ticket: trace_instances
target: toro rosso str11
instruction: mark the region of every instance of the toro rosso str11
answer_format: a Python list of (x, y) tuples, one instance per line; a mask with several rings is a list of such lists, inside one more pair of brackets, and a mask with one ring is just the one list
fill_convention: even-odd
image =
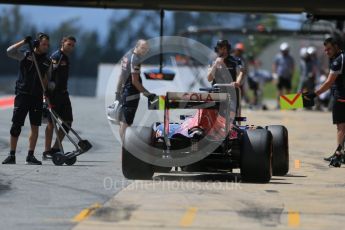
[[(229, 93), (220, 92), (220, 86), (200, 89), (207, 92), (167, 92), (164, 98), (148, 104), (150, 109), (164, 109), (164, 122), (153, 122), (152, 127), (145, 127), (135, 126), (127, 128), (122, 147), (122, 170), (125, 177), (129, 179), (150, 179), (155, 172), (168, 172), (175, 166), (181, 167), (182, 171), (193, 172), (231, 172), (236, 168), (240, 169), (242, 181), (265, 183), (269, 182), (272, 175), (284, 176), (288, 173), (289, 165), (288, 131), (284, 126), (276, 125), (265, 126), (239, 125), (243, 119), (238, 114), (232, 118), (230, 109), (231, 97)], [(176, 112), (180, 109), (193, 109), (197, 111), (191, 116), (181, 116), (182, 122), (170, 122), (170, 111)]]

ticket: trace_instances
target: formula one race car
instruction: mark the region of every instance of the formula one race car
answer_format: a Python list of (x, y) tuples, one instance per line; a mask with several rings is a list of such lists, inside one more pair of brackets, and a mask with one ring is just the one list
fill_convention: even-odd
[[(122, 167), (123, 175), (129, 179), (151, 179), (155, 172), (168, 172), (175, 166), (181, 167), (184, 172), (231, 172), (236, 168), (240, 168), (242, 181), (265, 183), (270, 181), (272, 174), (282, 176), (288, 173), (289, 165), (288, 130), (283, 126), (278, 125), (264, 126), (241, 126), (239, 122), (245, 119), (238, 116), (230, 119), (230, 105), (231, 101), (230, 94), (221, 92), (219, 87), (199, 89), (208, 92), (185, 93), (167, 92), (163, 102), (158, 102), (164, 109), (164, 122), (153, 122), (152, 127), (129, 127), (126, 131), (122, 151)], [(184, 118), (185, 120), (180, 123), (171, 123), (168, 116), (172, 110), (176, 113), (177, 109), (197, 109), (196, 114)]]

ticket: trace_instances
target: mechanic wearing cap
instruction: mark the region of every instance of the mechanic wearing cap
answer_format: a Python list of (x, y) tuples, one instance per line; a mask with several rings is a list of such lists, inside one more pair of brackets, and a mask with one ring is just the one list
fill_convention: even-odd
[[(279, 99), (283, 94), (288, 94), (289, 94), (292, 88), (292, 79), (294, 71), (294, 60), (290, 54), (289, 53), (289, 44), (285, 42), (280, 45), (280, 54), (277, 55), (272, 66), (273, 79), (278, 80), (277, 89), (278, 87), (278, 103), (277, 108), (279, 108)], [(284, 89), (285, 90), (287, 91), (284, 93)]]
[[(230, 43), (226, 40), (219, 40), (216, 45), (215, 50), (218, 56), (214, 62), (210, 66), (208, 72), (208, 80), (213, 85), (217, 83), (231, 83), (235, 88), (240, 88), (243, 82), (244, 74), (244, 65), (241, 59), (237, 57), (230, 55), (231, 47)], [(236, 90), (237, 98), (237, 105), (235, 105), (235, 110), (237, 111), (239, 107), (239, 92), (240, 91)], [(227, 71), (223, 73), (224, 67), (226, 67)], [(230, 77), (232, 79), (227, 79)]]
[(34, 157), (34, 152), (36, 145), (38, 136), (39, 128), (41, 124), (43, 100), (43, 92), (42, 87), (33, 59), (34, 54), (43, 78), (44, 84), (46, 84), (46, 74), (50, 66), (50, 60), (46, 55), (49, 48), (49, 36), (43, 33), (39, 33), (33, 43), (34, 53), (28, 51), (22, 52), (20, 50), (26, 43), (31, 43), (32, 38), (29, 36), (23, 40), (9, 47), (7, 51), (8, 56), (19, 61), (19, 74), (18, 79), (16, 82), (14, 107), (12, 121), (12, 125), (10, 131), (10, 155), (1, 163), (6, 164), (16, 164), (16, 159), (15, 154), (18, 140), (27, 115), (29, 113), (31, 128), (31, 132), (29, 138), (29, 148), (28, 155), (26, 158), (26, 164), (40, 165), (43, 164)]
[(344, 156), (341, 150), (344, 148), (345, 128), (345, 59), (343, 51), (340, 48), (340, 42), (333, 38), (327, 38), (324, 42), (325, 51), (326, 55), (330, 58), (330, 71), (327, 80), (314, 92), (306, 94), (305, 99), (313, 100), (317, 96), (318, 96), (331, 88), (334, 98), (334, 102), (332, 110), (333, 120), (333, 124), (336, 124), (337, 128), (337, 142), (338, 146), (335, 152), (331, 157), (325, 158), (326, 161), (331, 161), (331, 165), (339, 167), (341, 163), (344, 163)]
[(140, 76), (141, 71), (141, 65), (143, 58), (147, 53), (149, 49), (149, 44), (144, 40), (140, 39), (136, 44), (135, 48), (133, 49), (124, 56), (121, 61), (121, 74), (118, 81), (117, 85), (116, 100), (120, 102), (121, 106), (120, 113), (120, 128), (119, 130), (122, 141), (124, 139), (125, 132), (127, 127), (132, 125), (139, 103), (140, 97), (140, 93), (142, 93), (151, 101), (157, 96), (154, 94), (149, 92), (142, 84), (142, 80)]
[[(66, 131), (68, 132), (73, 120), (73, 116), (71, 102), (69, 97), (68, 88), (69, 70), (70, 66), (69, 57), (73, 51), (76, 43), (76, 38), (72, 36), (67, 36), (62, 38), (61, 45), (60, 49), (56, 51), (51, 55), (52, 69), (51, 79), (49, 79), (48, 85), (48, 89), (50, 92), (50, 97), (49, 97), (52, 108), (62, 120), (68, 124), (63, 126)], [(59, 139), (56, 138), (54, 145), (51, 147), (54, 128), (50, 115), (48, 118), (48, 124), (45, 131), (45, 150), (42, 157), (43, 160), (51, 159), (51, 155), (55, 153), (60, 151), (59, 146), (59, 141), (62, 141), (65, 135), (61, 129), (58, 130)]]

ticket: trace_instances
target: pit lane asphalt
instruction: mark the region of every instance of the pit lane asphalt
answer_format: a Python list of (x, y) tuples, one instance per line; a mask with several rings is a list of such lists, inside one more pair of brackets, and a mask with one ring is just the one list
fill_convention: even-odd
[[(119, 142), (113, 136), (106, 119), (103, 100), (73, 97), (72, 102), (75, 120), (73, 125), (83, 139), (87, 139), (93, 144), (93, 148), (88, 152), (78, 157), (77, 163), (73, 166), (54, 166), (51, 161), (43, 161), (43, 166), (24, 165), (27, 152), (29, 128), (28, 122), (26, 123), (19, 140), (16, 165), (0, 165), (0, 229), (30, 229), (34, 230), (43, 229), (47, 230), (60, 229), (69, 229), (76, 224), (72, 219), (84, 209), (96, 203), (104, 203), (122, 188), (104, 189), (104, 179), (110, 177), (117, 181), (123, 180), (120, 168)], [(0, 157), (1, 161), (7, 156), (9, 149), (9, 131), (11, 124), (12, 109), (0, 110)], [(41, 160), (44, 143), (44, 127), (42, 125), (35, 156)], [(66, 150), (73, 150), (72, 146), (65, 142)]]
[(286, 126), (289, 130), (290, 152), (290, 171), (287, 176), (279, 177), (274, 176), (269, 184), (238, 183), (239, 170), (232, 174), (185, 174), (180, 172), (167, 174), (156, 174), (153, 181), (135, 181), (94, 212), (90, 217), (76, 226), (74, 230), (106, 229), (217, 229), (344, 229), (343, 219), (345, 212), (345, 182), (344, 178), (345, 168), (329, 168), (327, 163), (322, 158), (331, 154), (335, 146), (335, 128), (331, 123), (331, 114), (327, 112), (315, 112), (299, 110), (295, 111), (252, 111), (244, 110), (243, 114), (249, 118), (247, 124), (264, 125), (281, 124)]
[[(121, 174), (120, 145), (112, 134), (105, 117), (103, 100), (73, 97), (72, 102), (74, 109), (75, 122), (74, 126), (84, 139), (89, 139), (95, 147), (87, 153), (79, 157), (75, 166), (55, 166), (49, 161), (42, 166), (30, 166), (24, 165), (27, 148), (28, 124), (23, 130), (19, 145), (16, 165), (0, 165), (0, 211), (1, 229), (163, 229), (293, 229), (343, 229), (343, 217), (345, 213), (345, 183), (344, 179), (345, 167), (339, 169), (329, 168), (322, 158), (329, 155), (335, 146), (335, 128), (331, 123), (331, 113), (302, 111), (242, 111), (248, 118), (248, 124), (263, 125), (282, 124), (288, 127), (290, 142), (290, 173), (284, 177), (273, 177), (269, 184), (254, 184), (238, 183), (238, 170), (233, 174), (184, 174), (180, 172), (168, 174), (155, 174), (154, 181), (126, 181)], [(6, 156), (8, 149), (8, 133), (12, 110), (0, 110), (0, 160)], [(43, 151), (43, 128), (41, 128), (36, 157)]]

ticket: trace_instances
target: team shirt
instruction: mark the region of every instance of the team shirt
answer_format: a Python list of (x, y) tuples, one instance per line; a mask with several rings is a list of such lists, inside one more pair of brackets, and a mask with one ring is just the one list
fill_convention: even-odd
[(332, 92), (336, 99), (345, 99), (345, 71), (344, 64), (345, 60), (344, 53), (342, 52), (336, 57), (331, 59), (330, 62), (330, 73), (338, 75), (333, 85), (332, 86)]
[(55, 84), (55, 88), (54, 92), (58, 93), (62, 93), (67, 91), (68, 85), (69, 73), (69, 69), (70, 65), (68, 56), (64, 54), (61, 50), (58, 50), (52, 54), (50, 58), (52, 63), (53, 68), (52, 69), (52, 74), (51, 79)]
[(133, 85), (132, 80), (132, 74), (138, 74), (140, 83), (142, 83), (142, 80), (140, 76), (141, 70), (141, 58), (131, 50), (130, 52), (129, 52), (122, 58), (121, 63), (121, 76), (120, 74), (121, 79), (120, 79), (123, 83), (122, 98), (122, 102), (124, 105), (131, 106), (137, 106), (138, 102), (140, 98), (140, 93), (138, 89)]
[(293, 76), (294, 62), (293, 58), (289, 55), (286, 55), (278, 54), (275, 58), (274, 62), (276, 66), (276, 70), (277, 74), (280, 78), (282, 78), (290, 80), (292, 77)]
[[(25, 94), (34, 96), (38, 98), (42, 98), (43, 94), (43, 90), (33, 59), (33, 53), (26, 51), (23, 52), (13, 46), (12, 46), (7, 49), (8, 56), (19, 61), (19, 69), (18, 78), (16, 82), (15, 91), (15, 95), (21, 94)], [(44, 78), (50, 67), (51, 62), (49, 58), (44, 54), (34, 54), (42, 77)]]
[(216, 68), (215, 77), (214, 75), (215, 78), (212, 83), (212, 84), (221, 83), (230, 83), (231, 78), (232, 82), (236, 81), (237, 77), (238, 74), (240, 70), (244, 70), (244, 64), (242, 60), (240, 58), (230, 55), (225, 58), (224, 57), (224, 62), (225, 66), (221, 66)]

